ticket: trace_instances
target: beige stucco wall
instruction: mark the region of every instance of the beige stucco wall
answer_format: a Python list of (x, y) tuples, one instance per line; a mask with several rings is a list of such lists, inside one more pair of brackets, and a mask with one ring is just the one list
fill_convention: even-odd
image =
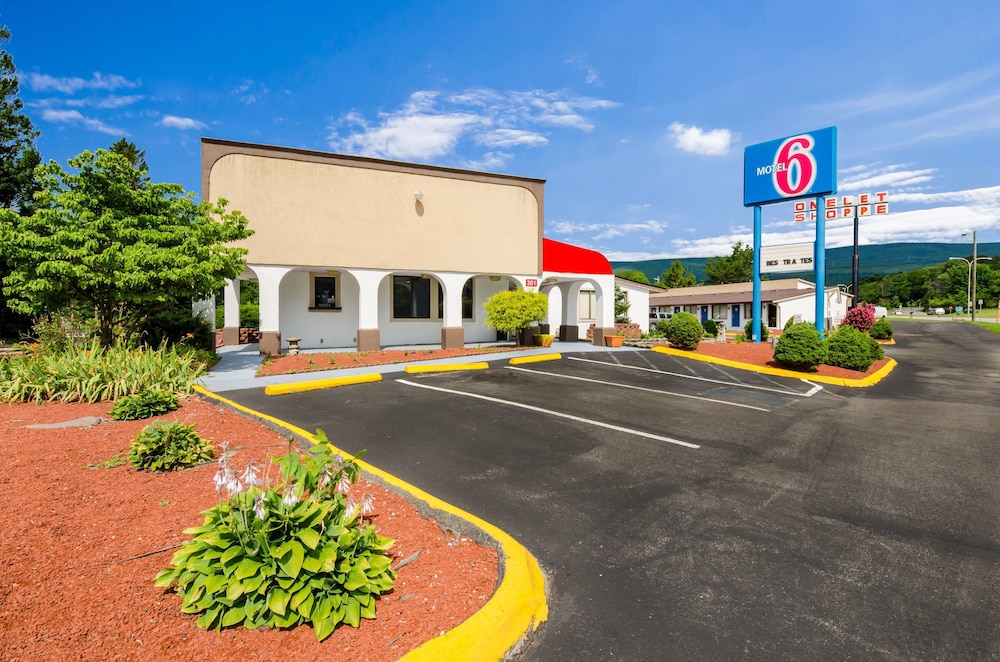
[[(525, 180), (443, 169), (375, 161), (370, 165), (360, 158), (353, 163), (324, 162), (323, 155), (284, 153), (278, 148), (249, 150), (260, 153), (206, 153), (216, 146), (205, 145), (203, 192), (212, 200), (224, 197), (247, 217), (255, 235), (240, 244), (249, 249), (248, 261), (255, 264), (353, 267), (405, 271), (444, 271), (509, 274), (536, 274), (541, 272), (542, 203), (540, 180)], [(423, 193), (422, 200), (415, 200), (415, 190)], [(332, 155), (329, 161), (345, 160)]]

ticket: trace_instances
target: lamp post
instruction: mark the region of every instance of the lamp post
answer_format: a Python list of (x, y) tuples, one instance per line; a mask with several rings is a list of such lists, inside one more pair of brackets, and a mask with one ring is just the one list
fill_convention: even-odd
[[(975, 322), (976, 290), (976, 264), (981, 260), (992, 260), (988, 257), (977, 257), (977, 244), (976, 231), (973, 231), (973, 258), (970, 260), (966, 258), (956, 257), (948, 258), (951, 260), (960, 260), (965, 262), (968, 266), (967, 300), (971, 313), (971, 321)], [(963, 232), (961, 236), (967, 236), (969, 232)]]

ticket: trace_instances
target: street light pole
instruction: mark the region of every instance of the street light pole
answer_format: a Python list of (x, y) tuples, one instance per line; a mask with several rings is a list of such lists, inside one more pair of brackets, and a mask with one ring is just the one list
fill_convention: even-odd
[(974, 251), (974, 260), (969, 260), (968, 258), (956, 257), (950, 257), (949, 260), (957, 260), (965, 262), (968, 266), (967, 299), (968, 303), (973, 305), (970, 308), (972, 317), (972, 321), (975, 321), (975, 298), (975, 265), (980, 260), (992, 260), (988, 257), (975, 257), (975, 248)]

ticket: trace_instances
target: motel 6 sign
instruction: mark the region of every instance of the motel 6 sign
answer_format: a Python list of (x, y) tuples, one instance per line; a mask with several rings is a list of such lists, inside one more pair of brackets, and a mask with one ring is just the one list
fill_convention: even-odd
[(836, 191), (837, 130), (835, 126), (745, 147), (744, 164), (744, 206), (748, 207), (786, 201), (806, 197), (816, 197)]

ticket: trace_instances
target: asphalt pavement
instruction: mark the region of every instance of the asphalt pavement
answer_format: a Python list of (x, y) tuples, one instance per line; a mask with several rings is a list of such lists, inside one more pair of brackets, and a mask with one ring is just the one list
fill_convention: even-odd
[(485, 371), (416, 375), (386, 374), (383, 382), (268, 398), (260, 387), (228, 390), (227, 398), (309, 430), (322, 427), (337, 446), (352, 452), (367, 448), (367, 461), (505, 530), (533, 553), (548, 576), (549, 616), (523, 654), (522, 660), (1000, 659), (1000, 461), (1000, 336), (967, 324), (893, 321), (897, 343), (886, 350), (900, 365), (875, 387), (855, 389), (758, 374), (645, 351), (563, 353), (563, 360), (513, 367), (498, 359)]

